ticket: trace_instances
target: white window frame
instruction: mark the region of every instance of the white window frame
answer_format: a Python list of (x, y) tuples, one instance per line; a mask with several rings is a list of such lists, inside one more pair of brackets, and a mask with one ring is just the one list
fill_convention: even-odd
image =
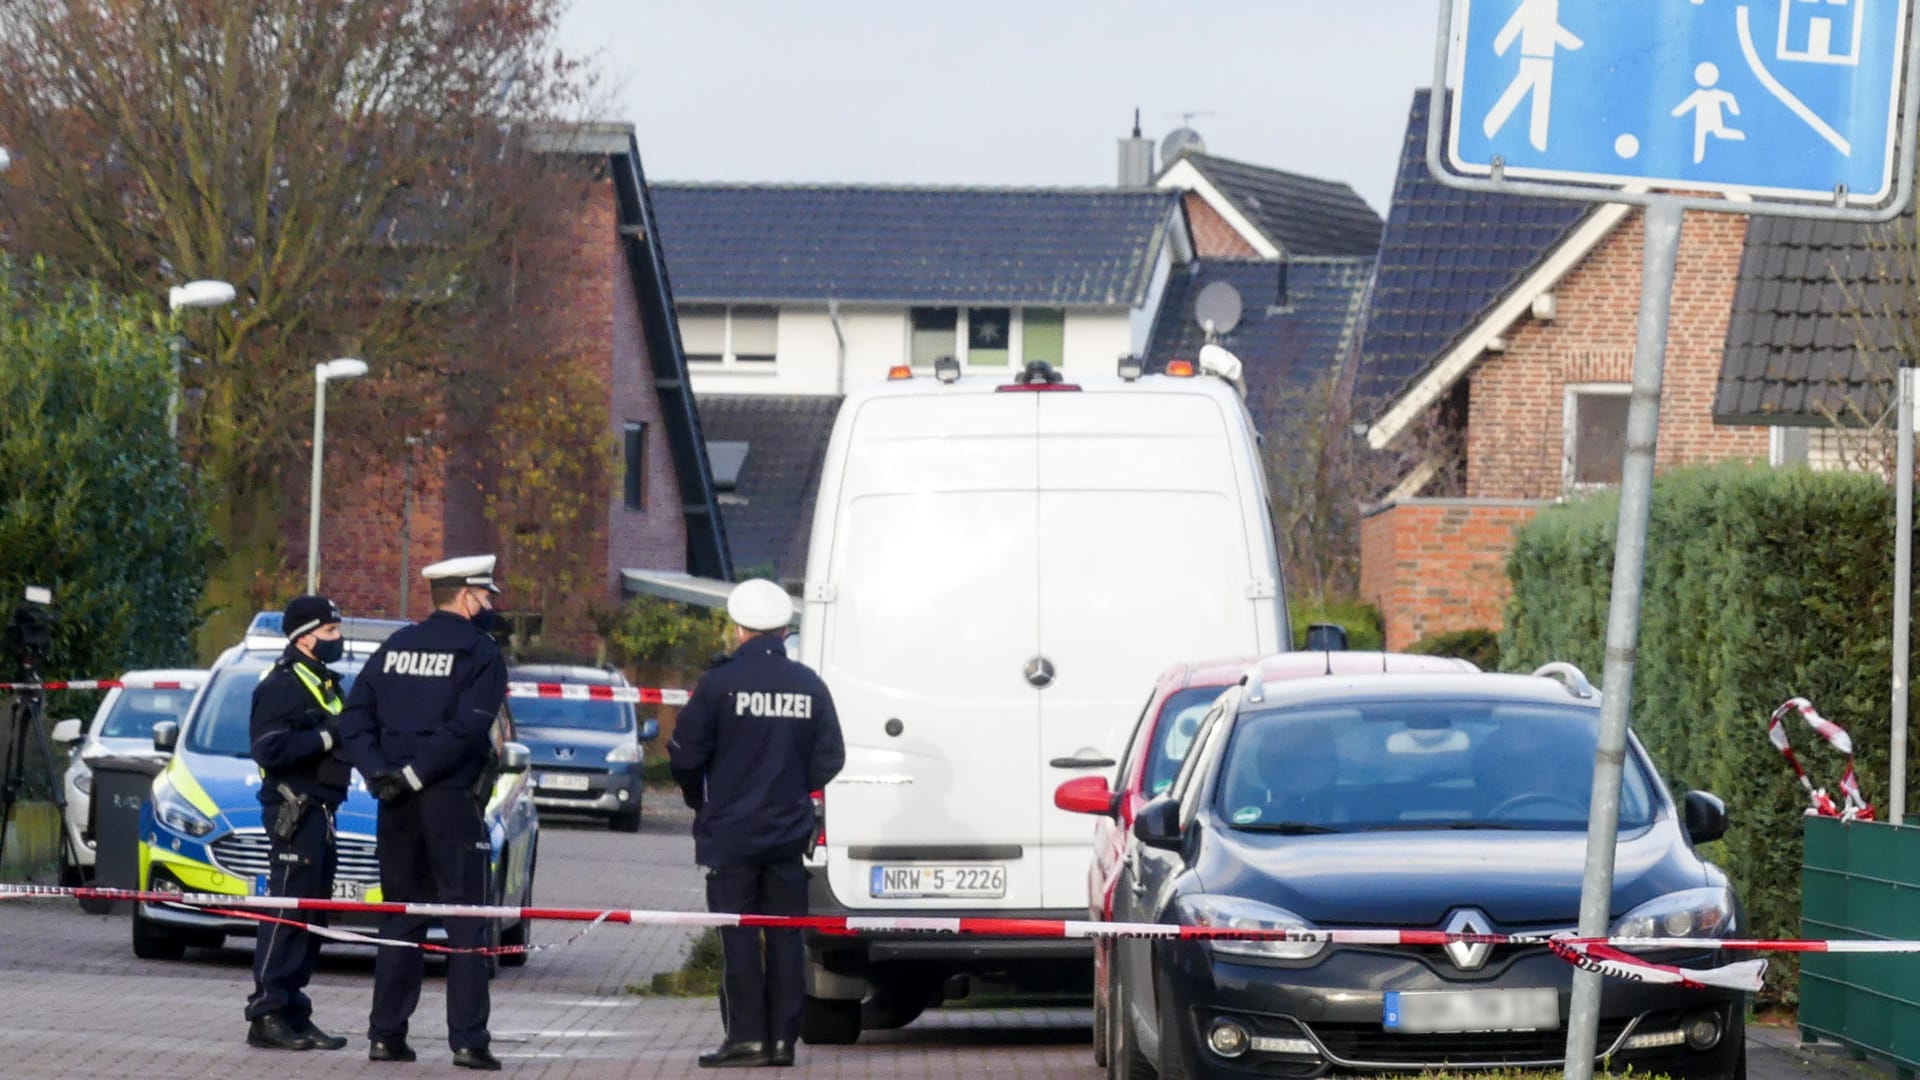
[(1614, 483), (1575, 483), (1575, 452), (1577, 444), (1577, 399), (1581, 396), (1607, 396), (1628, 397), (1631, 393), (1631, 384), (1614, 382), (1564, 383), (1563, 405), (1562, 490), (1569, 493), (1599, 490), (1614, 486)]
[[(980, 304), (914, 304), (907, 310), (904, 322), (902, 353), (912, 362), (913, 308), (950, 309), (956, 311), (954, 350), (952, 354), (960, 364), (963, 373), (971, 374), (1012, 373), (1022, 370), (1026, 364), (1024, 334), (1025, 306), (1011, 304), (984, 303)], [(1009, 359), (1006, 365), (974, 366), (970, 357), (970, 314), (975, 308), (1004, 307), (1009, 311), (1007, 348)], [(1045, 309), (1062, 311), (1062, 339), (1064, 344), (1066, 324), (1072, 312), (1063, 307)], [(1064, 369), (1064, 357), (1052, 360), (1056, 371)], [(915, 371), (931, 371), (931, 365), (914, 365)]]
[[(689, 361), (691, 370), (708, 372), (722, 370), (771, 373), (779, 367), (778, 340), (782, 309), (772, 305), (718, 305), (694, 303), (687, 306), (694, 308), (720, 308), (722, 312), (722, 353), (719, 361)], [(775, 327), (775, 354), (771, 361), (743, 361), (738, 358), (734, 346), (734, 314), (739, 307), (773, 311)], [(683, 317), (676, 311), (676, 319)]]

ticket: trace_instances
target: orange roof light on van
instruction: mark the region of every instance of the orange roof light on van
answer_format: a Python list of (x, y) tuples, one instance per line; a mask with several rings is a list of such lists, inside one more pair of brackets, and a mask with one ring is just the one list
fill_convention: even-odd
[(1192, 377), (1195, 373), (1194, 363), (1189, 360), (1176, 359), (1167, 361), (1165, 369), (1165, 374), (1176, 377)]
[(913, 375), (912, 368), (908, 365), (893, 365), (889, 370), (887, 378), (891, 381), (896, 380), (910, 379)]

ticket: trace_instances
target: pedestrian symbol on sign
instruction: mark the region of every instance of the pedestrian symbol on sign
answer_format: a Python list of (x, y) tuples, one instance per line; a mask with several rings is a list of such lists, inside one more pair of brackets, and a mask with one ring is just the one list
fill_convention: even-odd
[(1707, 139), (1711, 137), (1744, 142), (1745, 134), (1726, 125), (1722, 110), (1737, 116), (1740, 112), (1736, 99), (1730, 92), (1715, 87), (1720, 75), (1717, 66), (1710, 62), (1703, 62), (1695, 68), (1695, 78), (1698, 88), (1671, 111), (1673, 116), (1682, 117), (1691, 111), (1694, 122), (1694, 142), (1693, 161), (1697, 164), (1704, 160)]
[(1530, 121), (1528, 131), (1530, 144), (1537, 150), (1546, 150), (1549, 131), (1554, 59), (1557, 49), (1578, 50), (1584, 43), (1559, 23), (1559, 0), (1523, 0), (1494, 41), (1494, 52), (1504, 57), (1518, 36), (1521, 56), (1518, 73), (1483, 121), (1484, 130), (1490, 138), (1504, 127), (1522, 100), (1532, 94)]

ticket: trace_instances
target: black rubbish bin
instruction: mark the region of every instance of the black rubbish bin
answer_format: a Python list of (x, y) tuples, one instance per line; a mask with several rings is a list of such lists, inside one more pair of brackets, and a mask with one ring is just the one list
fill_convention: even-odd
[[(92, 785), (90, 800), (91, 837), (95, 845), (95, 884), (104, 887), (134, 889), (138, 887), (138, 841), (143, 807), (150, 799), (153, 780), (168, 762), (165, 758), (149, 756), (104, 756), (91, 759)], [(126, 914), (132, 905), (119, 902), (111, 904), (83, 903), (88, 910)]]

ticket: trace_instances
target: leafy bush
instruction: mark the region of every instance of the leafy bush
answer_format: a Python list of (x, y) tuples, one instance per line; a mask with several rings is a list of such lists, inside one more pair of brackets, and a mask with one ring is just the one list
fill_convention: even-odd
[(1318, 623), (1333, 623), (1345, 628), (1349, 637), (1349, 648), (1356, 650), (1379, 650), (1384, 640), (1382, 624), (1377, 608), (1360, 601), (1329, 600), (1324, 602), (1302, 601), (1291, 606), (1293, 644), (1295, 648), (1304, 648), (1308, 627)]
[[(1764, 735), (1770, 711), (1789, 696), (1804, 696), (1853, 734), (1859, 777), (1870, 800), (1884, 801), (1888, 788), (1890, 724), (1885, 703), (1891, 680), (1893, 495), (1871, 476), (1729, 465), (1674, 470), (1657, 478), (1653, 497), (1632, 709), (1633, 728), (1677, 793), (1694, 787), (1714, 791), (1728, 802), (1732, 829), (1714, 854), (1734, 879), (1747, 907), (1751, 937), (1798, 936), (1804, 794)], [(1618, 500), (1610, 494), (1544, 510), (1518, 531), (1507, 572), (1515, 585), (1499, 647), (1506, 667), (1522, 670), (1547, 660), (1571, 660), (1600, 683)], [(1796, 725), (1809, 773), (1831, 791), (1837, 784), (1841, 762)], [(1780, 956), (1769, 974), (1770, 991), (1791, 1001), (1798, 965)], [(1909, 790), (1920, 774), (1909, 760)]]
[(1470, 628), (1431, 635), (1408, 646), (1406, 652), (1417, 654), (1463, 658), (1473, 663), (1484, 671), (1498, 671), (1501, 659), (1499, 633), (1488, 628)]
[(629, 599), (602, 630), (614, 662), (623, 665), (653, 665), (696, 673), (704, 669), (715, 655), (728, 651), (728, 621), (724, 613), (643, 594)]

